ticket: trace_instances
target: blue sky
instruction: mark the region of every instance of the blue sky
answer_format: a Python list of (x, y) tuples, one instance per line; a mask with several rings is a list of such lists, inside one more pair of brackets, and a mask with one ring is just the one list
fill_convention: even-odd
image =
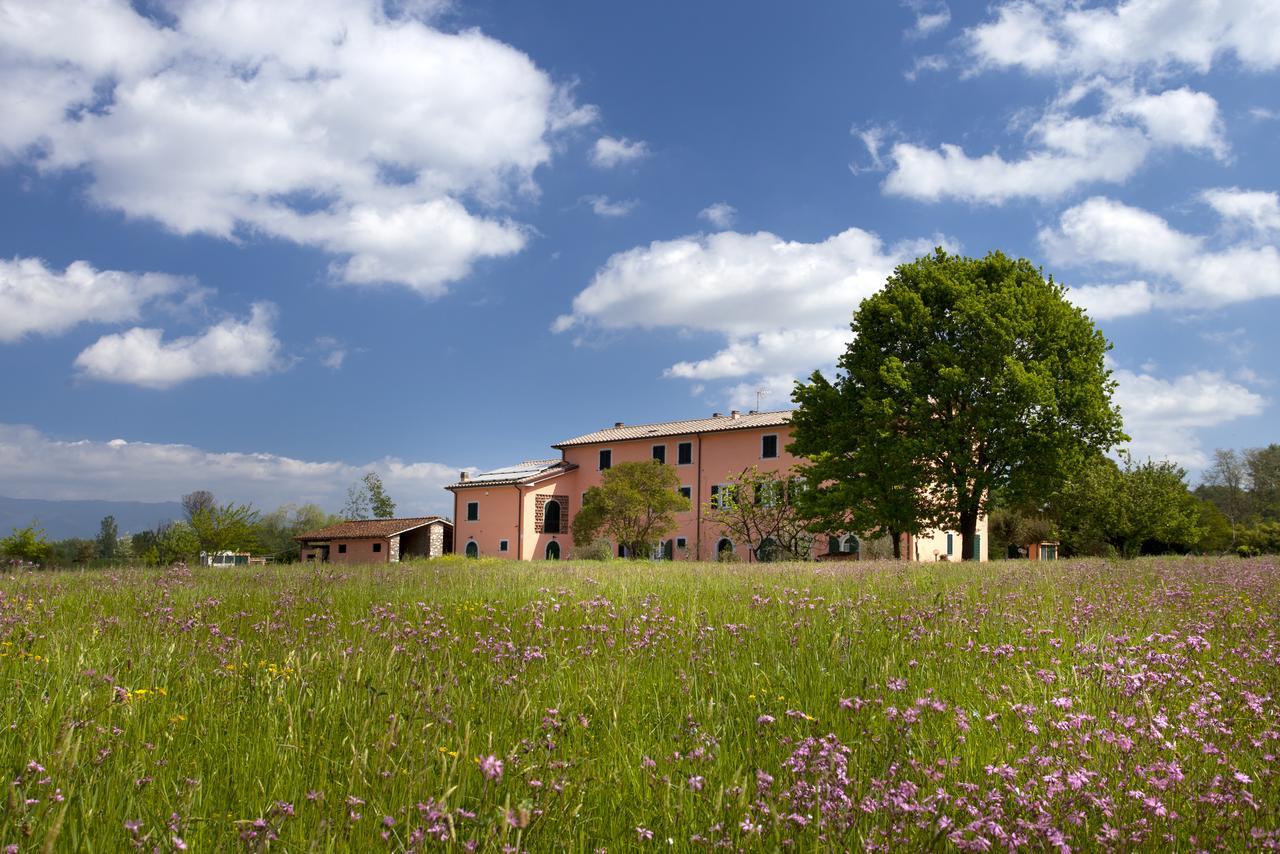
[(1120, 400), (1136, 454), (1174, 458), (1195, 472), (1215, 446), (1245, 447), (1274, 441), (1279, 273), (1280, 10), (1269, 0), (819, 4), (725, 3), (243, 2), (0, 0), (0, 426), (0, 493), (19, 497), (169, 499), (196, 488), (266, 507), (313, 499), (335, 510), (362, 470), (378, 469), (405, 514), (448, 509), (442, 486), (462, 467), (488, 468), (550, 453), (551, 442), (613, 423), (696, 417), (721, 409), (786, 406), (792, 380), (835, 361), (853, 308), (899, 263), (940, 244), (974, 255), (996, 248), (1033, 259), (1069, 287), (1111, 339)]

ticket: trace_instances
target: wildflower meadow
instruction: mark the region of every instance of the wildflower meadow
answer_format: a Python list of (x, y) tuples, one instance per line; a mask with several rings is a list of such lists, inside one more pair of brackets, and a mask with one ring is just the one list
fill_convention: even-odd
[(5, 794), (0, 817), (0, 850), (679, 850), (710, 849), (1211, 850), (1280, 847), (1280, 574), (1273, 559), (1168, 558), (1136, 561), (906, 565), (885, 563), (726, 565), (612, 562), (515, 563), (448, 559), (399, 565), (22, 573), (0, 577), (0, 656)]

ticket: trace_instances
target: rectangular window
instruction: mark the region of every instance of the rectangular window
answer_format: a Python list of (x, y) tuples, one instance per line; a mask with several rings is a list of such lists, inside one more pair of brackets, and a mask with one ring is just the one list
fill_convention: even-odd
[(692, 494), (691, 496), (692, 490), (690, 486), (681, 486), (679, 490), (680, 495), (686, 499), (691, 501)]
[(665, 464), (666, 460), (666, 445), (654, 445), (652, 448), (652, 458), (657, 462)]
[(347, 551), (347, 544), (343, 543), (338, 545), (338, 554), (345, 554)]
[(954, 555), (954, 535), (951, 533), (947, 533), (947, 541), (946, 552), (948, 556)]
[(382, 547), (382, 543), (378, 542), (374, 542), (372, 546), (372, 550), (375, 554), (381, 552)]
[(500, 540), (499, 545), (499, 551), (504, 552), (508, 551), (508, 540)]
[(692, 442), (680, 442), (677, 447), (677, 465), (689, 465), (692, 461)]
[(777, 435), (766, 435), (762, 437), (761, 457), (765, 459), (778, 458), (778, 439)]
[(466, 517), (467, 521), (478, 521), (478, 509), (479, 507), (478, 502), (467, 502), (467, 513)]
[(981, 534), (975, 534), (973, 548), (973, 560), (977, 561), (981, 559)]
[(732, 503), (734, 497), (732, 485), (711, 485), (711, 503), (718, 508), (723, 508)]
[(676, 540), (676, 547), (682, 549), (687, 548), (687, 539), (684, 537), (677, 537)]
[(599, 451), (599, 470), (603, 471), (611, 468), (611, 449), (604, 449)]

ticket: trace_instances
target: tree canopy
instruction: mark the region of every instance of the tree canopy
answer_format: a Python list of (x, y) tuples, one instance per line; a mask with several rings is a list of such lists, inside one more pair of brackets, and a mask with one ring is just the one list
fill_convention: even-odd
[(883, 289), (862, 302), (850, 324), (854, 337), (838, 363), (839, 373), (828, 391), (820, 374), (796, 388), (792, 451), (813, 460), (821, 492), (847, 491), (848, 512), (856, 524), (958, 529), (963, 537), (962, 555), (973, 558), (977, 521), (996, 489), (1018, 502), (1046, 498), (1086, 460), (1124, 440), (1119, 412), (1110, 399), (1115, 385), (1103, 360), (1110, 345), (1083, 311), (1066, 300), (1064, 288), (1027, 261), (995, 252), (978, 259), (938, 251), (896, 268)]
[(619, 463), (603, 473), (601, 486), (592, 487), (587, 491), (582, 508), (573, 519), (572, 532), (575, 543), (588, 544), (602, 533), (624, 548), (629, 556), (637, 557), (648, 554), (658, 542), (675, 529), (674, 513), (690, 510), (690, 501), (679, 493), (680, 479), (674, 468), (652, 461)]
[(376, 472), (370, 471), (348, 489), (348, 500), (342, 514), (345, 519), (352, 520), (364, 519), (370, 517), (383, 519), (394, 517), (396, 505), (386, 492), (380, 477)]
[(38, 563), (46, 561), (51, 553), (51, 548), (44, 531), (33, 524), (22, 528), (13, 528), (11, 535), (0, 540), (0, 553), (7, 557), (29, 562)]
[(99, 534), (97, 540), (97, 556), (108, 560), (114, 558), (118, 550), (118, 543), (119, 537), (117, 524), (114, 516), (108, 515), (101, 520)]
[(754, 466), (733, 475), (705, 509), (704, 518), (710, 523), (718, 526), (735, 542), (746, 544), (760, 561), (808, 559), (814, 536), (798, 511), (796, 500), (805, 490), (805, 481), (773, 472), (763, 472)]
[(257, 529), (260, 514), (250, 506), (229, 503), (225, 505), (205, 508), (196, 512), (190, 524), (199, 542), (200, 550), (210, 554), (226, 551), (252, 551), (258, 548)]
[(1050, 503), (1064, 546), (1073, 554), (1117, 554), (1128, 558), (1149, 552), (1188, 551), (1198, 546), (1207, 531), (1201, 504), (1188, 488), (1183, 469), (1168, 460), (1136, 463), (1125, 453), (1122, 466), (1103, 456), (1092, 458), (1066, 483)]

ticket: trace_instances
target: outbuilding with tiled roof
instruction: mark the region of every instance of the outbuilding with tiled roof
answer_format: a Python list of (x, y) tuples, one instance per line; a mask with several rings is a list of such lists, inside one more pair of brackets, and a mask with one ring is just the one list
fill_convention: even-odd
[(451, 521), (439, 516), (408, 518), (349, 520), (294, 537), (301, 545), (301, 560), (305, 562), (368, 563), (396, 562), (416, 558), (436, 558), (452, 551), (453, 525)]

